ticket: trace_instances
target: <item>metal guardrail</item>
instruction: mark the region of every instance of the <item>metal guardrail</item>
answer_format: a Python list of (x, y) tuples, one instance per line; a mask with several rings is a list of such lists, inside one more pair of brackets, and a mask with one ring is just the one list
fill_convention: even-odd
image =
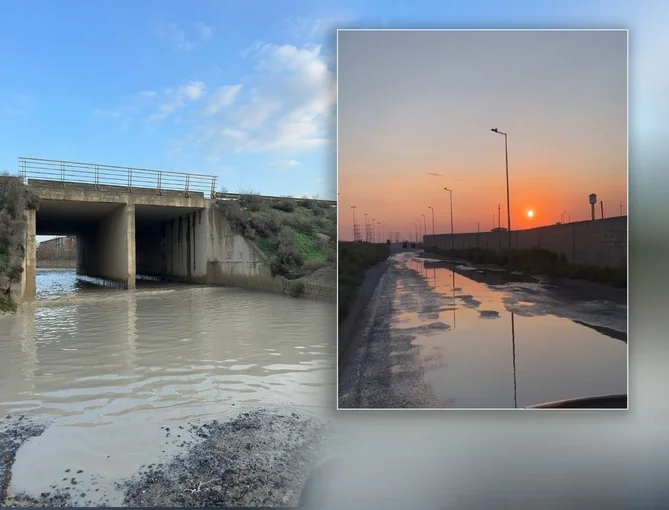
[(23, 157), (19, 157), (19, 173), (25, 183), (31, 180), (55, 182), (64, 187), (81, 184), (94, 186), (98, 190), (105, 187), (122, 188), (128, 192), (154, 190), (160, 195), (163, 191), (184, 192), (187, 197), (189, 193), (201, 193), (212, 198), (216, 195), (216, 176), (171, 171), (155, 170), (107, 165)]
[[(317, 202), (324, 203), (331, 206), (337, 206), (337, 201), (314, 198), (285, 197), (259, 195), (260, 199), (277, 200), (291, 200), (298, 201)], [(248, 193), (237, 193), (219, 192), (215, 192), (214, 198), (225, 200), (238, 200), (243, 197), (249, 195)]]

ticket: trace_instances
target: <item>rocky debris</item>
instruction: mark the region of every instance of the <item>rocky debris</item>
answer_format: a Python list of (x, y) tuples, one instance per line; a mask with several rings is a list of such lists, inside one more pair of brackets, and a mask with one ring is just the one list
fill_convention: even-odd
[(310, 470), (323, 455), (326, 449), (328, 424), (310, 417), (274, 411), (261, 410), (242, 414), (233, 420), (221, 423), (216, 421), (192, 426), (191, 433), (203, 440), (167, 464), (151, 466), (135, 478), (119, 485), (125, 492), (124, 505), (136, 507), (209, 507), (294, 506)]

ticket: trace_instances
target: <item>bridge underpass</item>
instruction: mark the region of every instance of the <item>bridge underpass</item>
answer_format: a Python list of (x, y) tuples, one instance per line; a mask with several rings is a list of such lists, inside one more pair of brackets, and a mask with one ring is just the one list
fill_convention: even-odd
[[(121, 186), (104, 182), (98, 178), (100, 165), (95, 165), (95, 177), (90, 179), (93, 183), (74, 181), (64, 172), (59, 175), (60, 179), (30, 178), (30, 172), (24, 170), (24, 179), (40, 199), (39, 211), (28, 211), (27, 245), (25, 267), (22, 285), (22, 296), (24, 300), (34, 299), (36, 291), (36, 235), (69, 235), (77, 237), (77, 274), (115, 282), (128, 289), (135, 289), (137, 275), (167, 277), (179, 270), (185, 267), (183, 277), (188, 278), (194, 263), (191, 259), (195, 249), (194, 242), (190, 247), (191, 234), (211, 201), (203, 191), (192, 190), (191, 184), (199, 178), (208, 180), (206, 187), (213, 186), (214, 177), (183, 174), (181, 179), (186, 183), (183, 191), (158, 188), (152, 190), (146, 186)], [(127, 175), (121, 177), (129, 182), (141, 172), (159, 172), (134, 169), (122, 169)], [(164, 186), (167, 179), (163, 176), (149, 175), (150, 180)], [(60, 169), (69, 163), (35, 160), (48, 167), (58, 163)], [(181, 264), (182, 253), (186, 262)]]

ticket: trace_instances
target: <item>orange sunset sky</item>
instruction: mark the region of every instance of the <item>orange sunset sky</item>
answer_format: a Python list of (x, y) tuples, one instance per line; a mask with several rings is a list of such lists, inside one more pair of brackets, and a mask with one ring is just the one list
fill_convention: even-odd
[(500, 203), (503, 228), (507, 223), (504, 137), (491, 132), (492, 127), (508, 133), (511, 229), (526, 229), (562, 221), (580, 221), (590, 218), (589, 193), (595, 193), (604, 204), (604, 217), (627, 213), (627, 35), (626, 31), (500, 32), (339, 31), (338, 38), (338, 120), (339, 232), (341, 240), (352, 240), (352, 205), (359, 224), (364, 224), (364, 213), (405, 238), (414, 233), (413, 222), (427, 218), (427, 233), (432, 234), (432, 213), (428, 206), (434, 206), (435, 233), (450, 232), (449, 194), (444, 187), (453, 189), (454, 232), (490, 231)]

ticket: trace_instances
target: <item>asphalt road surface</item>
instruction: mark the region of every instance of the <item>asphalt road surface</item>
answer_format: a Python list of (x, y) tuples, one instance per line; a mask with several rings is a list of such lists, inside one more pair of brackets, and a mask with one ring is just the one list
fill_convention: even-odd
[(394, 253), (368, 306), (370, 319), (362, 327), (361, 339), (347, 366), (339, 373), (339, 408), (508, 408), (523, 407), (558, 400), (627, 392), (626, 305), (611, 300), (586, 298), (541, 284), (530, 277), (497, 270), (477, 270), (473, 267), (426, 258), (420, 251)]

